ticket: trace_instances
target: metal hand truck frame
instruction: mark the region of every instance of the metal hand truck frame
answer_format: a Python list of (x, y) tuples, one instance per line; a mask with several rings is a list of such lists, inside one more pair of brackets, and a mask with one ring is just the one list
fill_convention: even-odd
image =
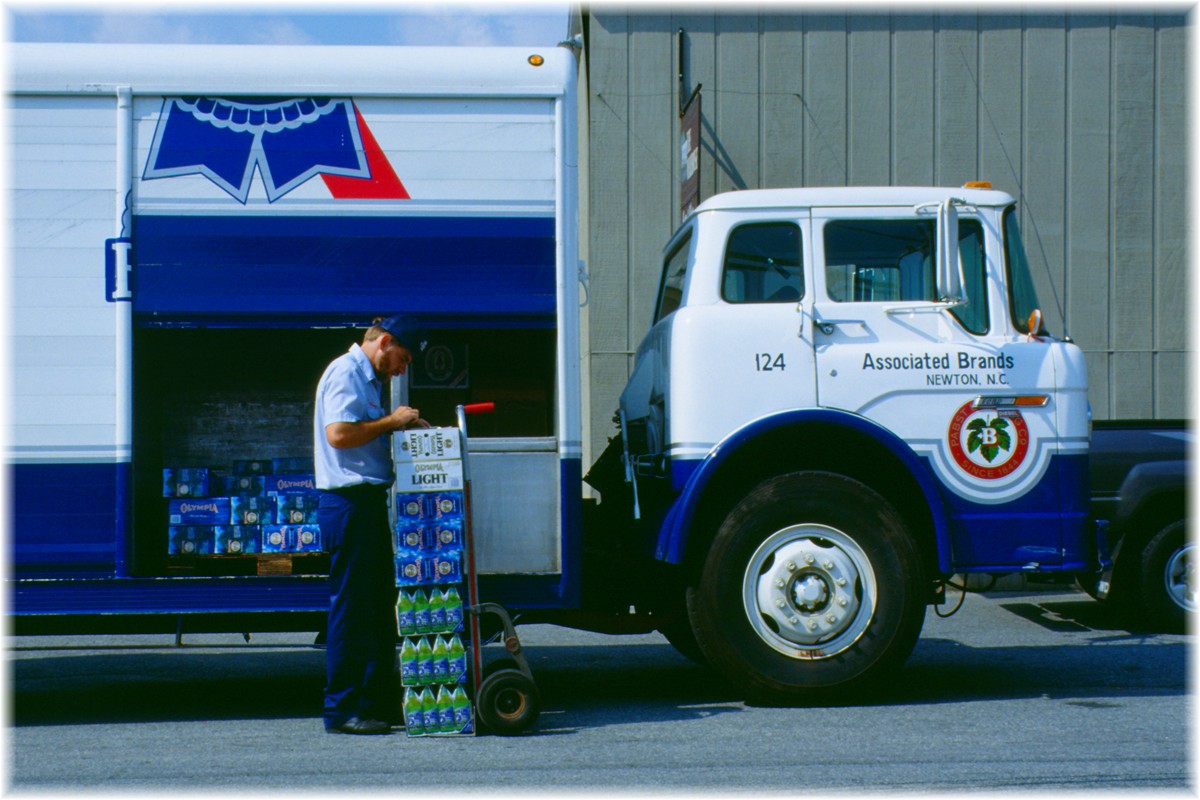
[[(494, 402), (462, 405), (456, 407), (457, 420), (461, 441), (461, 454), (464, 488), (464, 533), (466, 580), (468, 599), (466, 608), (472, 656), (471, 680), (477, 720), (482, 728), (499, 735), (509, 735), (521, 733), (531, 728), (540, 713), (540, 696), (509, 611), (499, 604), (480, 601), (478, 595), (472, 507), (472, 486), (469, 458), (467, 415), (494, 411)], [(502, 628), (503, 644), (510, 657), (499, 659), (490, 664), (485, 675), (482, 663), (480, 620), (487, 613), (497, 617)]]

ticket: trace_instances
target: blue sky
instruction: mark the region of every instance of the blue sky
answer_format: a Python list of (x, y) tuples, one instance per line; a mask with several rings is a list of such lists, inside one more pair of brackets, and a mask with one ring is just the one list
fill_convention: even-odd
[(8, 19), (8, 40), (22, 42), (209, 43), (399, 45), (554, 45), (567, 36), (569, 0), (530, 0), (520, 3), (479, 2), (468, 4), (397, 2), (282, 2), (186, 4), (107, 3), (91, 0), (20, 2), (5, 2)]

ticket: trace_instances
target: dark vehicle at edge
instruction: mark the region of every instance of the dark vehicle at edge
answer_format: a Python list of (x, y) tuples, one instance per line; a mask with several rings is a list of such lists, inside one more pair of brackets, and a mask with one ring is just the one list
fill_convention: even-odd
[(1107, 603), (1138, 626), (1183, 633), (1196, 610), (1197, 581), (1188, 524), (1189, 447), (1192, 437), (1189, 423), (1181, 420), (1094, 421), (1090, 455), (1092, 517), (1105, 529), (1110, 557), (1100, 573), (1078, 575), (1082, 589)]

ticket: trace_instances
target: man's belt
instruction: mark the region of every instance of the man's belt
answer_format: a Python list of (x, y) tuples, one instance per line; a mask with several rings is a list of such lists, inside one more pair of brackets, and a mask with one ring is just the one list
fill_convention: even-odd
[(389, 486), (388, 484), (365, 482), (348, 486), (325, 490), (350, 500), (354, 500), (382, 495), (386, 496)]

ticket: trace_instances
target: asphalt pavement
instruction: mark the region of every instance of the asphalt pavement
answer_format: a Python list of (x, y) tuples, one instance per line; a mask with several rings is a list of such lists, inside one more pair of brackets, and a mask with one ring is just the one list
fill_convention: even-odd
[(795, 708), (748, 707), (713, 672), (682, 657), (658, 635), (608, 636), (539, 625), (519, 628), (541, 693), (543, 710), (534, 731), (523, 736), (432, 739), (324, 735), (320, 720), (324, 654), (306, 634), (193, 635), (177, 647), (171, 636), (9, 637), (9, 790), (18, 792), (355, 790), (400, 792), (414, 798), (446, 793), (584, 792), (625, 793), (691, 792), (817, 794), (916, 792), (1108, 790), (1194, 794), (1188, 684), (1190, 636), (1127, 631), (1109, 617), (1102, 606), (1076, 591), (971, 593), (958, 615), (941, 620), (930, 609), (921, 640), (911, 658), (882, 694), (849, 704)]

